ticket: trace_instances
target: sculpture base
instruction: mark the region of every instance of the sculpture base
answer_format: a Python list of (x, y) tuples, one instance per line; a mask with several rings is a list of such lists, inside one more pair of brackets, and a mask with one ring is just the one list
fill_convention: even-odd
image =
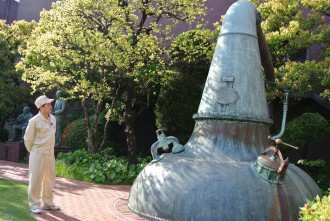
[(6, 160), (16, 162), (21, 162), (26, 160), (27, 158), (27, 151), (25, 147), (23, 142), (18, 142), (18, 141), (16, 142), (10, 142), (0, 143), (0, 160)]
[[(0, 160), (4, 160), (16, 162), (21, 162), (28, 163), (29, 161), (29, 153), (26, 149), (24, 142), (14, 141), (16, 142), (10, 142), (8, 141), (4, 143), (0, 143)], [(73, 152), (75, 149), (71, 147), (56, 147), (55, 150), (55, 156), (56, 158), (58, 154), (62, 152), (66, 153), (69, 152)]]

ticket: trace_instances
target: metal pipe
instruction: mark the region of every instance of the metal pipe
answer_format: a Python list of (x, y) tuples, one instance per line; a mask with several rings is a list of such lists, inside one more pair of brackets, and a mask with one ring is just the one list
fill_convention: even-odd
[(297, 150), (300, 148), (295, 146), (294, 146), (290, 144), (284, 142), (280, 139), (275, 139), (269, 136), (269, 139), (279, 144), (282, 144)]
[(271, 137), (273, 139), (277, 139), (281, 137), (284, 133), (285, 130), (286, 120), (288, 108), (288, 104), (289, 90), (285, 90), (283, 110), (283, 114), (281, 130), (280, 133)]

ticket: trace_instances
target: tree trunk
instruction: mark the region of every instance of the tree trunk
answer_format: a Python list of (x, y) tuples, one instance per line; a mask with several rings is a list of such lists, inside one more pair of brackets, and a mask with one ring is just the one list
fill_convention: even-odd
[(94, 149), (94, 153), (99, 152), (99, 128), (98, 123), (99, 119), (99, 115), (103, 102), (101, 101), (97, 101), (95, 106), (94, 113), (94, 122), (92, 130), (93, 132), (92, 137), (93, 135)]
[(107, 134), (107, 132), (109, 123), (110, 123), (110, 118), (108, 119), (107, 120), (103, 129), (103, 137), (99, 150), (99, 152), (104, 148), (107, 137), (108, 132)]
[[(106, 121), (103, 131), (103, 139), (99, 148), (99, 152), (104, 148), (108, 133), (107, 132), (111, 117), (112, 116), (108, 116), (107, 120)], [(119, 85), (116, 91), (116, 93), (112, 100), (111, 105), (107, 113), (107, 116), (109, 112), (110, 113), (111, 113), (114, 107), (114, 104), (119, 94), (120, 85)]]
[(84, 117), (86, 130), (86, 141), (88, 152), (93, 153), (95, 153), (95, 148), (93, 140), (92, 131), (90, 129), (90, 125), (88, 109), (86, 105), (86, 100), (82, 100), (82, 105), (84, 113)]
[(128, 153), (128, 163), (127, 167), (128, 167), (133, 164), (136, 165), (137, 163), (136, 143), (136, 138), (134, 126), (134, 121), (133, 102), (133, 88), (129, 87), (127, 91), (127, 99), (125, 103), (126, 108), (125, 110), (125, 114), (124, 118), (126, 127), (125, 131), (127, 139)]

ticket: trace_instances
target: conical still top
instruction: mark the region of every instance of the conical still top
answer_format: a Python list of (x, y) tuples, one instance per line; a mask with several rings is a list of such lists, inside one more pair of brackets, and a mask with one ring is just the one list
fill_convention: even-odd
[[(246, 1), (239, 1), (232, 5), (227, 11), (217, 43), (216, 48), (198, 111), (194, 116), (196, 122), (194, 130), (189, 140), (184, 146), (180, 146), (175, 137), (166, 137), (163, 133), (159, 133), (160, 140), (152, 145), (152, 153), (155, 158), (137, 177), (131, 189), (128, 206), (132, 212), (151, 220), (167, 220), (188, 221), (197, 220), (298, 220), (299, 207), (304, 205), (306, 198), (312, 200), (320, 191), (314, 181), (304, 172), (296, 166), (289, 164), (281, 183), (269, 181), (267, 176), (260, 176), (260, 172), (267, 171), (254, 166), (260, 153), (264, 151), (269, 145), (269, 126), (272, 122), (268, 114), (259, 48), (260, 38), (257, 24), (259, 15), (253, 3)], [(172, 143), (176, 150), (161, 156), (157, 156), (157, 148), (165, 148)]]
[[(233, 4), (227, 12), (219, 34), (215, 50), (206, 82), (198, 111), (193, 117), (196, 121), (195, 129), (189, 141), (186, 145), (186, 149), (190, 150), (196, 157), (232, 160), (248, 161), (253, 161), (255, 158), (268, 144), (269, 126), (274, 122), (269, 118), (268, 107), (265, 91), (265, 84), (259, 46), (264, 39), (258, 28), (261, 22), (259, 13), (251, 2), (247, 1), (243, 1)], [(262, 54), (266, 58), (268, 51)]]
[(254, 7), (245, 7), (244, 5), (253, 4), (249, 2), (232, 5), (226, 14), (216, 46), (203, 94), (197, 114), (195, 115), (195, 119), (219, 119), (243, 121), (271, 124), (273, 122), (269, 118), (262, 69), (261, 60), (259, 51), (257, 31), (258, 13)]

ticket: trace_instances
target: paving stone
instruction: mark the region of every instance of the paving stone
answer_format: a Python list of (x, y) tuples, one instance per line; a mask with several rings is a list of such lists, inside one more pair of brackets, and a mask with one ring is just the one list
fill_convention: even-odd
[[(129, 193), (131, 186), (129, 185), (104, 185), (89, 183), (57, 177), (54, 192), (54, 202), (61, 207), (60, 211), (48, 211), (43, 210), (42, 214), (33, 215), (39, 221), (114, 221), (118, 220), (127, 221), (140, 221), (145, 220), (130, 211), (127, 206)], [(28, 183), (28, 164), (24, 164), (0, 160), (0, 178), (18, 181)]]

